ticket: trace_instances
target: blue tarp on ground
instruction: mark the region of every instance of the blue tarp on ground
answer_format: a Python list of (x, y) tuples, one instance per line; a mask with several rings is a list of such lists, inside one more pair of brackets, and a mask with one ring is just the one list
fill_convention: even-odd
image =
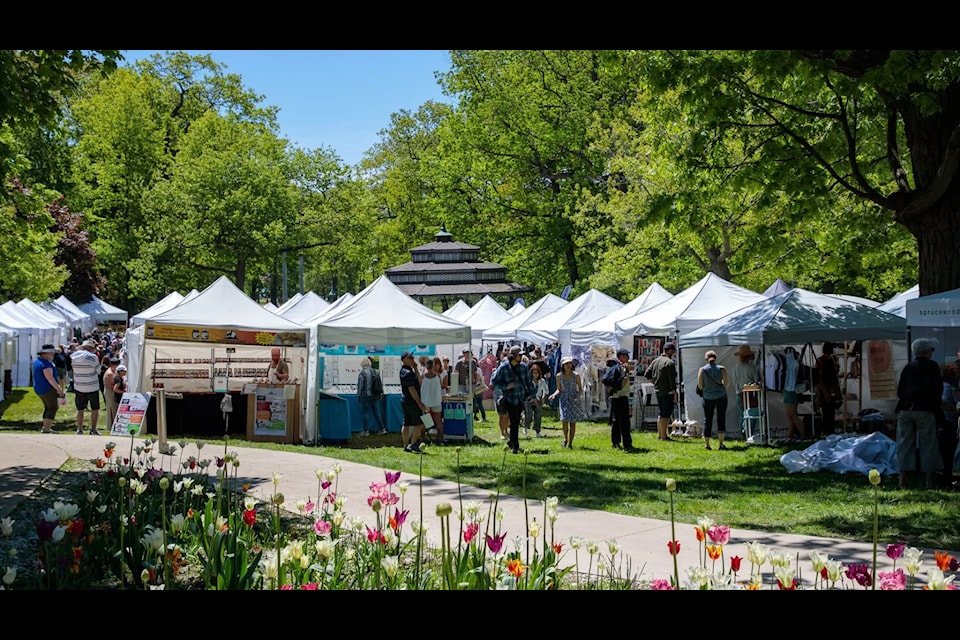
[(795, 450), (781, 455), (780, 462), (791, 472), (813, 472), (825, 470), (841, 473), (858, 472), (867, 475), (871, 469), (876, 469), (883, 475), (898, 474), (896, 460), (896, 442), (879, 431), (870, 434), (845, 436), (832, 435), (823, 440), (818, 441), (803, 451)]

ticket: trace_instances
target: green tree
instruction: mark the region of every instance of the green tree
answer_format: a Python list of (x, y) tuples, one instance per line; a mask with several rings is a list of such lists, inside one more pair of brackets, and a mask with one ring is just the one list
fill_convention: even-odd
[(247, 289), (247, 274), (268, 271), (296, 228), (297, 204), (296, 192), (288, 178), (286, 162), (286, 142), (256, 124), (231, 120), (211, 111), (195, 121), (182, 138), (179, 151), (171, 167), (171, 178), (155, 184), (145, 199), (150, 215), (147, 237), (140, 247), (136, 271), (149, 269), (169, 271), (184, 286), (204, 287), (219, 275), (228, 274), (240, 289)]
[(0, 50), (0, 181), (4, 181), (9, 174), (8, 161), (19, 152), (12, 133), (45, 129), (55, 125), (62, 113), (65, 102), (76, 93), (86, 74), (111, 71), (122, 56), (118, 50)]
[[(954, 142), (960, 123), (960, 58), (957, 51), (854, 50), (777, 51), (661, 51), (636, 53), (643, 60), (644, 76), (652, 90), (676, 96), (692, 123), (680, 161), (738, 174), (739, 181), (762, 177), (768, 185), (781, 185), (788, 204), (794, 206), (805, 197), (831, 193), (832, 213), (824, 219), (839, 223), (827, 230), (843, 241), (847, 229), (888, 231), (893, 220), (915, 237), (919, 287), (922, 295), (960, 287), (960, 259), (953, 240), (960, 234), (960, 185), (954, 180), (960, 160), (960, 150)], [(841, 252), (858, 253), (858, 246), (838, 242), (826, 261), (842, 261)], [(903, 258), (903, 245), (895, 235), (891, 250), (896, 258)], [(731, 140), (741, 157), (730, 156)], [(879, 248), (867, 241), (867, 255)], [(877, 278), (891, 281), (890, 269)], [(900, 263), (908, 274), (913, 265)], [(885, 220), (876, 211), (886, 211)]]
[[(174, 52), (118, 69), (105, 78), (96, 78), (84, 87), (83, 95), (72, 103), (71, 122), (76, 140), (73, 165), (75, 187), (67, 197), (71, 207), (89, 213), (89, 229), (112, 300), (132, 308), (142, 308), (177, 288), (194, 286), (196, 280), (175, 269), (166, 269), (157, 246), (163, 240), (154, 236), (160, 225), (153, 219), (143, 200), (157, 185), (171, 178), (173, 163), (180, 150), (182, 137), (190, 132), (195, 122), (209, 113), (276, 131), (276, 108), (259, 106), (262, 97), (243, 87), (240, 76), (226, 73), (225, 66), (208, 56), (190, 56), (182, 52)], [(175, 257), (177, 247), (168, 247), (167, 251)], [(147, 247), (150, 256), (142, 254)]]
[(27, 187), (17, 178), (11, 178), (3, 182), (3, 196), (0, 200), (0, 254), (6, 257), (0, 261), (0, 295), (4, 300), (27, 298), (35, 300), (43, 300), (59, 292), (67, 277), (66, 269), (54, 261), (60, 235), (56, 231), (56, 223), (46, 205), (56, 194)]

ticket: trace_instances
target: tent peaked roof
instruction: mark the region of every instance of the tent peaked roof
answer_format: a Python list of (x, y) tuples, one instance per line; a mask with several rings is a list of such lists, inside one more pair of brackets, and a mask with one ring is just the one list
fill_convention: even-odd
[(175, 307), (184, 300), (184, 296), (177, 291), (173, 291), (160, 300), (147, 308), (131, 317), (130, 322), (131, 326), (135, 326), (144, 324), (146, 320)]
[(654, 282), (642, 293), (619, 309), (610, 313), (605, 316), (571, 331), (571, 345), (588, 346), (594, 344), (604, 344), (614, 346), (619, 345), (619, 339), (616, 328), (616, 322), (632, 317), (643, 311), (672, 298), (674, 294), (670, 293), (658, 283)]
[(519, 313), (499, 324), (483, 331), (483, 340), (492, 341), (508, 341), (517, 339), (517, 331), (528, 323), (532, 323), (541, 317), (569, 304), (569, 302), (552, 293), (549, 293)]
[(516, 315), (522, 312), (526, 308), (524, 300), (518, 298), (514, 303), (507, 311), (512, 315)]
[(342, 295), (334, 301), (328, 307), (317, 314), (300, 322), (305, 326), (314, 327), (325, 318), (336, 314), (352, 301), (354, 295), (348, 292)]
[(517, 331), (517, 339), (542, 344), (553, 342), (560, 342), (562, 346), (569, 346), (569, 333), (572, 329), (582, 326), (622, 308), (625, 304), (596, 289), (590, 289), (564, 306), (525, 325)]
[(94, 318), (98, 322), (107, 322), (111, 321), (126, 322), (128, 318), (128, 312), (108, 303), (94, 295), (90, 302), (77, 305), (80, 310)]
[(761, 294), (767, 297), (771, 297), (788, 291), (793, 288), (780, 278), (778, 278)]
[(325, 344), (365, 345), (402, 345), (468, 343), (471, 339), (471, 330), (469, 326), (436, 312), (410, 297), (383, 274), (335, 312), (322, 317), (316, 329), (318, 343)]
[(67, 313), (72, 317), (76, 319), (80, 322), (81, 330), (85, 333), (92, 331), (95, 327), (97, 321), (89, 315), (81, 310), (65, 296), (61, 295), (50, 303)]
[(679, 337), (680, 347), (727, 346), (741, 344), (793, 344), (831, 340), (881, 339), (903, 339), (907, 325), (904, 318), (856, 302), (797, 288), (789, 291), (742, 308)]
[(906, 301), (912, 299), (919, 297), (919, 286), (918, 284), (892, 297), (878, 306), (877, 309), (906, 318)]
[(829, 295), (848, 301), (866, 305), (874, 308), (879, 307), (881, 302), (858, 296), (838, 294), (824, 294)]
[(668, 300), (650, 308), (633, 317), (617, 322), (616, 326), (621, 335), (662, 335), (690, 331), (735, 310), (766, 299), (763, 295), (744, 288), (727, 281), (710, 272), (693, 285)]
[(148, 320), (149, 324), (205, 326), (246, 330), (303, 331), (305, 327), (265, 309), (244, 293), (226, 276), (222, 276), (190, 300), (185, 299), (175, 307)]
[(279, 312), (282, 316), (282, 312), (292, 306), (303, 297), (304, 293), (296, 292), (285, 302), (278, 307), (278, 314)]
[(482, 339), (483, 331), (504, 321), (513, 317), (510, 313), (491, 297), (486, 295), (479, 301), (464, 315), (455, 319), (470, 326), (472, 331), (472, 335), (474, 339)]
[(473, 309), (463, 299), (459, 299), (454, 305), (442, 313), (444, 316), (458, 320), (464, 315), (469, 314)]
[(274, 311), (284, 317), (302, 324), (307, 320), (330, 308), (332, 303), (325, 300), (313, 291), (307, 291), (295, 302), (279, 311)]

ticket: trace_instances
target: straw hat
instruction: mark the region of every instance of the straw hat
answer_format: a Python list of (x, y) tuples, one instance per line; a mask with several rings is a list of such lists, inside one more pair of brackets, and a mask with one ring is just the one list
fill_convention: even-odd
[(754, 357), (755, 355), (753, 351), (749, 345), (741, 345), (736, 352), (736, 355), (741, 358)]

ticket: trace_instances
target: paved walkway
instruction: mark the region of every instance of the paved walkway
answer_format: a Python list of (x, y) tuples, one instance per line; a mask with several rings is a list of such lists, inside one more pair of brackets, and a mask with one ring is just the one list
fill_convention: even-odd
[[(282, 473), (278, 490), (284, 494), (286, 505), (316, 497), (318, 489), (317, 470), (328, 470), (338, 463), (343, 466), (338, 481), (340, 494), (348, 496), (348, 513), (366, 518), (366, 497), (370, 483), (385, 479), (381, 468), (314, 455), (307, 446), (302, 454), (236, 446), (240, 462), (238, 470), (242, 482), (250, 482), (253, 495), (265, 499), (273, 493), (272, 475)], [(673, 561), (666, 548), (672, 534), (670, 522), (566, 506), (560, 503), (555, 535), (569, 549), (569, 539), (574, 536), (600, 543), (602, 552), (607, 553), (606, 540), (616, 540), (623, 563), (629, 560), (632, 573), (654, 578), (668, 578), (673, 572)], [(103, 445), (110, 440), (118, 441), (118, 450), (124, 447), (116, 437), (67, 434), (37, 434), (0, 434), (0, 518), (9, 515), (22, 498), (28, 495), (69, 458), (94, 459), (102, 454)], [(726, 558), (736, 555), (743, 558), (741, 573), (749, 572), (746, 543), (755, 541), (799, 559), (804, 584), (809, 584), (813, 576), (808, 554), (815, 549), (841, 562), (872, 563), (872, 544), (838, 539), (732, 529), (730, 543), (723, 548)], [(458, 510), (458, 487), (456, 483), (424, 477), (422, 519), (430, 524), (430, 534), (438, 535), (440, 528), (434, 511), (437, 503), (448, 502)], [(679, 524), (674, 528), (681, 547), (678, 564), (682, 582), (686, 579), (686, 569), (699, 563), (695, 527), (689, 524)], [(513, 496), (500, 496), (499, 505), (504, 512), (503, 527), (509, 541), (524, 530), (524, 500)], [(419, 482), (417, 477), (405, 475), (400, 477), (411, 484), (405, 500), (411, 519), (421, 519), (418, 503)], [(487, 506), (490, 492), (472, 487), (462, 487), (463, 502), (474, 500)], [(216, 444), (210, 443), (199, 453), (191, 442), (185, 454), (208, 459), (215, 455)], [(526, 510), (540, 522), (543, 518), (543, 502), (527, 499)], [(933, 566), (933, 550), (924, 550), (925, 567)], [(890, 566), (881, 548), (878, 565), (888, 571)], [(564, 555), (564, 562), (574, 564), (574, 553)], [(585, 568), (587, 555), (580, 550), (580, 565)], [(950, 552), (959, 559), (960, 552)]]

